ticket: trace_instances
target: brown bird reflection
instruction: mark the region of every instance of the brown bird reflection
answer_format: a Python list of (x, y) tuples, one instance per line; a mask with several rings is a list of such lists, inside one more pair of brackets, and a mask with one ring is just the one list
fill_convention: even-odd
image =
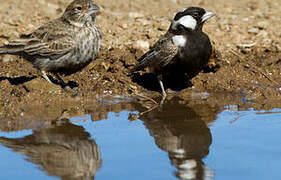
[(175, 172), (175, 176), (181, 179), (199, 179), (212, 178), (212, 171), (207, 168), (203, 163), (202, 159), (207, 156), (209, 152), (209, 148), (212, 142), (212, 136), (210, 130), (204, 121), (202, 121), (200, 116), (194, 112), (191, 108), (185, 105), (178, 102), (173, 101), (169, 101), (163, 105), (162, 109), (157, 111), (152, 111), (145, 116), (141, 117), (140, 118), (149, 131), (150, 135), (155, 139), (155, 144), (162, 150), (167, 152), (172, 165), (177, 168), (177, 172)]
[(90, 139), (90, 134), (81, 126), (74, 125), (67, 120), (60, 120), (60, 124), (57, 124), (50, 128), (38, 130), (34, 130), (32, 135), (29, 135), (22, 138), (10, 138), (0, 137), (0, 143), (16, 152), (20, 153), (27, 156), (27, 160), (35, 164), (38, 164), (43, 171), (52, 176), (57, 176), (63, 179), (67, 180), (94, 179), (94, 175), (101, 165), (102, 161), (98, 146), (93, 139)]

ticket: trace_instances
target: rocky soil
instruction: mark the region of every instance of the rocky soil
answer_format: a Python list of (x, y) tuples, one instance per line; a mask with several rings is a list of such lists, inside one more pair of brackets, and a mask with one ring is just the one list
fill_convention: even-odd
[[(215, 107), (231, 104), (252, 104), (255, 108), (266, 109), (281, 107), (281, 17), (281, 0), (270, 1), (248, 0), (229, 1), (217, 0), (200, 1), (190, 0), (118, 0), (114, 1), (104, 0), (96, 0), (95, 3), (102, 7), (102, 13), (96, 20), (104, 33), (101, 51), (97, 59), (80, 72), (62, 78), (67, 82), (67, 87), (63, 88), (59, 85), (50, 84), (41, 78), (40, 73), (24, 60), (16, 56), (0, 55), (0, 117), (6, 125), (21, 117), (29, 120), (33, 117), (44, 117), (48, 119), (54, 119), (64, 116), (72, 116), (81, 114), (99, 112), (101, 119), (111, 107), (104, 104), (105, 97), (116, 97), (118, 101), (143, 101), (143, 107), (150, 106), (152, 102), (147, 99), (152, 98), (159, 101), (159, 86), (151, 87), (151, 81), (139, 83), (139, 79), (147, 74), (147, 70), (132, 77), (128, 71), (137, 63), (137, 59), (150, 48), (168, 28), (170, 20), (176, 12), (184, 7), (193, 6), (199, 6), (212, 11), (216, 13), (216, 17), (212, 18), (205, 24), (204, 29), (212, 41), (214, 49), (212, 57), (206, 69), (190, 80), (190, 85), (177, 91), (173, 88), (166, 85), (168, 89), (168, 99), (179, 97), (182, 101), (187, 102), (191, 99), (200, 99), (197, 103)], [(60, 16), (70, 0), (0, 0), (0, 45), (4, 45), (9, 41), (17, 38), (22, 34), (30, 33), (38, 27), (50, 20)], [(113, 111), (121, 110), (125, 105), (121, 105)], [(214, 94), (209, 98), (205, 98), (209, 94)], [(231, 97), (225, 98), (225, 94), (231, 95)]]

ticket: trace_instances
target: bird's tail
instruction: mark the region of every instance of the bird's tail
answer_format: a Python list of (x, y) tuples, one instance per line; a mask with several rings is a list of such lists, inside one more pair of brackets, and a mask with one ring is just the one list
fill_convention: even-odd
[(13, 144), (11, 141), (10, 142), (8, 138), (0, 137), (0, 144), (4, 145), (8, 147), (11, 147)]
[(17, 54), (22, 51), (24, 50), (24, 46), (20, 45), (14, 45), (8, 44), (10, 45), (7, 45), (0, 47), (0, 54)]
[(7, 45), (5, 45), (1, 47), (0, 48), (0, 54), (17, 54), (24, 50), (25, 46), (27, 42), (26, 39), (18, 39), (20, 40), (16, 40), (11, 42)]
[(130, 71), (131, 74), (144, 68), (140, 67), (142, 66), (137, 65), (132, 69)]
[(154, 51), (150, 51), (145, 54), (139, 59), (138, 58), (139, 63), (131, 70), (131, 73), (134, 73), (135, 71), (139, 71), (147, 67), (151, 64), (151, 60), (153, 60), (153, 58), (157, 53)]

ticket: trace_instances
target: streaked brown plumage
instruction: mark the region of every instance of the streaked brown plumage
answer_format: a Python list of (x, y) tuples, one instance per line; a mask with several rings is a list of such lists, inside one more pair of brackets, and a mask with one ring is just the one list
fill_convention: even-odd
[(70, 4), (69, 4), (64, 13), (60, 18), (53, 20), (37, 29), (33, 33), (26, 35), (22, 35), (19, 39), (9, 43), (8, 45), (0, 47), (0, 54), (9, 54), (18, 55), (22, 57), (33, 64), (34, 67), (42, 71), (44, 79), (51, 83), (50, 79), (47, 77), (46, 72), (50, 72), (66, 74), (70, 74), (79, 71), (90, 63), (97, 55), (99, 51), (101, 38), (101, 31), (95, 24), (95, 18), (100, 9), (97, 5), (93, 4), (92, 0), (75, 0)]

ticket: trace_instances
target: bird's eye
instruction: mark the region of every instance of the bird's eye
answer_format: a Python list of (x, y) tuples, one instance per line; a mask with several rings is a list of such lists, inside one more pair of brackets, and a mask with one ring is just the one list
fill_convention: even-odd
[(77, 6), (76, 9), (80, 11), (82, 10), (82, 7), (81, 6)]
[(198, 17), (199, 15), (196, 11), (193, 15), (193, 17)]

